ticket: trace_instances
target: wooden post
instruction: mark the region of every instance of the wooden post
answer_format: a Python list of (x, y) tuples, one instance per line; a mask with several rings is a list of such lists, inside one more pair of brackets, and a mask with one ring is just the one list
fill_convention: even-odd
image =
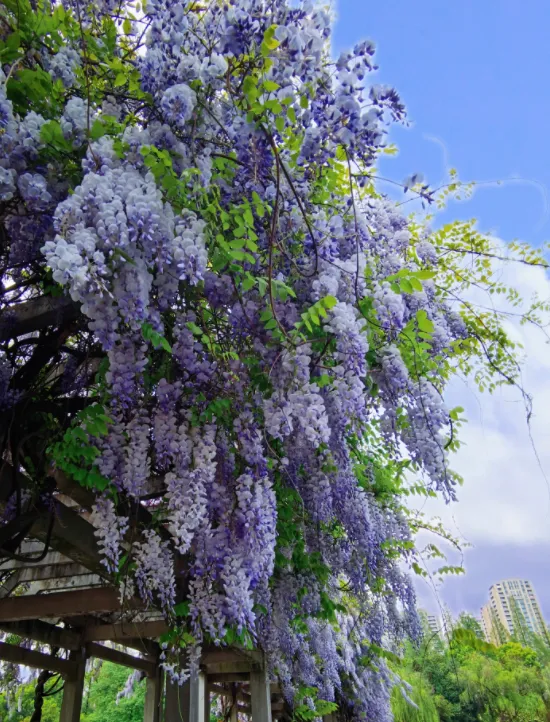
[(174, 684), (170, 681), (167, 681), (166, 689), (165, 722), (209, 722), (205, 719), (206, 701), (207, 690), (206, 679), (206, 675), (201, 672), (196, 676), (191, 678), (181, 686)]
[(161, 667), (157, 665), (154, 676), (148, 676), (146, 680), (146, 688), (144, 708), (144, 722), (160, 722), (161, 716), (161, 707), (163, 679), (163, 672)]
[(269, 679), (266, 669), (259, 671), (254, 671), (250, 673), (251, 709), (252, 713), (252, 722), (271, 722), (271, 696)]
[(65, 681), (59, 722), (79, 722), (80, 719), (85, 677), (86, 657), (84, 649), (70, 653), (70, 660), (75, 662), (75, 668), (72, 673), (66, 677)]
[(190, 694), (190, 688), (189, 681), (180, 686), (167, 677), (166, 682), (165, 709), (165, 713), (164, 722), (188, 722), (189, 718)]
[(192, 677), (189, 681), (190, 687), (190, 697), (189, 718), (188, 722), (208, 722), (205, 719), (205, 698), (207, 694), (206, 675), (200, 671), (196, 676)]
[(204, 680), (204, 722), (210, 722), (211, 697), (209, 688), (206, 675), (203, 674)]

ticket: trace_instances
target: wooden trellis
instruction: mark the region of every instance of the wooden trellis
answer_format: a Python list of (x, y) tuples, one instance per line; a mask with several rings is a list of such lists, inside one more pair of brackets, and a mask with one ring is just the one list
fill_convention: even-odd
[[(80, 719), (86, 660), (95, 657), (142, 671), (146, 676), (144, 722), (208, 722), (212, 694), (223, 696), (230, 707), (231, 722), (235, 722), (239, 714), (247, 715), (255, 722), (269, 722), (273, 719), (284, 719), (288, 713), (277, 685), (270, 684), (261, 653), (236, 647), (204, 649), (198, 676), (180, 687), (165, 680), (159, 662), (160, 649), (157, 639), (168, 629), (157, 609), (144, 609), (139, 599), (126, 601), (122, 609), (118, 592), (103, 566), (94, 530), (88, 519), (94, 496), (59, 473), (55, 473), (54, 508), (34, 514), (17, 546), (0, 537), (0, 630), (63, 650), (63, 657), (27, 649), (13, 644), (0, 643), (0, 659), (34, 668), (51, 670), (63, 676), (64, 684), (60, 722), (75, 722)], [(5, 462), (0, 470), (0, 510), (4, 507), (11, 493), (13, 469)], [(147, 508), (140, 504), (133, 512), (145, 524), (151, 519)], [(125, 647), (127, 652), (106, 644), (110, 642)], [(23, 489), (27, 480), (19, 477), (18, 482)], [(184, 560), (178, 559), (175, 564), (185, 565)]]

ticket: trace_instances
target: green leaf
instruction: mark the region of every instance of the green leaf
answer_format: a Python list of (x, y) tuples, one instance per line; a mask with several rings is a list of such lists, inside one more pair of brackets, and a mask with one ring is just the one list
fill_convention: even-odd
[(432, 279), (436, 276), (436, 272), (432, 271), (422, 270), (414, 272), (415, 277), (421, 280), (427, 280)]
[(242, 289), (246, 292), (248, 291), (255, 286), (256, 282), (256, 280), (252, 275), (248, 274), (242, 282), (241, 285)]
[(251, 210), (250, 207), (247, 207), (243, 214), (243, 217), (246, 225), (250, 227), (254, 227), (254, 218)]
[(420, 331), (430, 334), (434, 332), (434, 325), (432, 321), (428, 317), (426, 311), (422, 310), (419, 310), (416, 315), (418, 327)]
[(328, 295), (321, 299), (320, 298), (320, 302), (325, 308), (330, 309), (334, 307), (338, 302), (336, 298), (334, 296)]
[(100, 121), (96, 119), (93, 124), (90, 130), (90, 140), (97, 140), (102, 137), (106, 134), (106, 130), (104, 124)]
[(188, 602), (180, 602), (174, 606), (174, 612), (177, 617), (185, 617), (189, 615), (190, 611), (190, 606)]
[(114, 82), (114, 87), (119, 87), (125, 85), (125, 84), (127, 80), (127, 74), (124, 72), (118, 72), (116, 76)]
[(278, 90), (281, 86), (275, 82), (270, 80), (265, 80), (262, 85), (263, 85), (264, 90), (267, 92), (272, 92)]
[(277, 117), (275, 121), (275, 125), (280, 134), (283, 132), (285, 127), (285, 123), (284, 118), (279, 116), (280, 117)]
[(413, 292), (413, 287), (411, 283), (408, 279), (404, 278), (402, 278), (399, 282), (399, 286), (401, 290), (405, 293), (409, 294)]
[(423, 291), (423, 287), (421, 283), (415, 276), (411, 276), (409, 280), (412, 287), (414, 291), (421, 292)]

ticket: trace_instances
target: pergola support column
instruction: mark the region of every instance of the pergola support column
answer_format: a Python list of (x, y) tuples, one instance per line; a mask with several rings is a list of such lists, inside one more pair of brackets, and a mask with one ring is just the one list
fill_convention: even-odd
[(79, 722), (80, 719), (84, 687), (86, 660), (85, 650), (84, 649), (70, 653), (70, 658), (75, 664), (74, 669), (65, 679), (61, 709), (59, 722)]
[(164, 722), (188, 722), (189, 715), (190, 693), (190, 689), (189, 682), (179, 685), (173, 682), (171, 679), (167, 678), (166, 683), (165, 708), (165, 713)]
[(144, 707), (144, 722), (160, 722), (161, 718), (163, 678), (163, 670), (158, 664), (154, 675), (146, 678), (146, 689)]
[(199, 672), (196, 676), (191, 678), (188, 682), (190, 686), (190, 697), (189, 718), (188, 722), (209, 722), (205, 717), (206, 701), (206, 695), (209, 698), (206, 681), (205, 673)]
[(200, 672), (180, 686), (167, 679), (166, 692), (165, 715), (165, 722), (208, 722), (206, 715), (207, 704), (209, 716), (209, 704), (210, 696), (207, 688), (206, 675)]
[(250, 674), (250, 686), (251, 702), (252, 722), (271, 722), (271, 696), (270, 685), (267, 670), (265, 669), (259, 671), (252, 671)]

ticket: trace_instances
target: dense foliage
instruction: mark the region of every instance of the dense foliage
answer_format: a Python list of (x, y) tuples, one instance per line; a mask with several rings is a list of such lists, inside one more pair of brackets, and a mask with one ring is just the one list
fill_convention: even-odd
[[(398, 680), (382, 649), (419, 629), (411, 583), (398, 562), (415, 556), (402, 494), (412, 492), (456, 498), (456, 481), (446, 457), (456, 446), (460, 410), (447, 411), (441, 395), (456, 370), (474, 374), (481, 388), (517, 378), (517, 363), (498, 314), (478, 310), (460, 297), (472, 284), (517, 299), (492, 273), (495, 245), (464, 223), (434, 232), (403, 217), (397, 204), (374, 191), (374, 163), (384, 150), (388, 123), (404, 121), (404, 108), (393, 88), (368, 84), (375, 46), (365, 41), (333, 62), (329, 52), (331, 16), (321, 5), (272, 0), (110, 2), (5, 0), (0, 35), (0, 220), (1, 224), (0, 431), (3, 459), (12, 465), (13, 488), (4, 519), (4, 536), (14, 548), (36, 513), (55, 513), (50, 474), (65, 473), (98, 494), (92, 517), (104, 556), (106, 573), (119, 582), (124, 600), (135, 594), (163, 608), (175, 631), (166, 638), (164, 666), (176, 679), (186, 677), (175, 651), (186, 644), (192, 668), (205, 641), (259, 645), (297, 713), (306, 718), (339, 707), (354, 718), (389, 720), (391, 688)], [(415, 175), (403, 184), (408, 193), (429, 203), (434, 197)], [(154, 523), (143, 529), (134, 513), (138, 499), (152, 510)], [(525, 263), (542, 263), (538, 255), (519, 245), (511, 250)], [(48, 313), (34, 315), (27, 310), (46, 298)]]
[(475, 633), (476, 621), (467, 615), (440, 634), (434, 634), (426, 627), (423, 642), (417, 648), (409, 645), (401, 664), (401, 675), (413, 685), (410, 695), (416, 706), (404, 704), (394, 691), (393, 705), (396, 722), (471, 722), (475, 720), (482, 722), (543, 722), (548, 719), (550, 712), (550, 667), (548, 663), (548, 654), (550, 650), (550, 636), (539, 637), (531, 633), (529, 641), (537, 651), (514, 638), (497, 647), (487, 643)]

